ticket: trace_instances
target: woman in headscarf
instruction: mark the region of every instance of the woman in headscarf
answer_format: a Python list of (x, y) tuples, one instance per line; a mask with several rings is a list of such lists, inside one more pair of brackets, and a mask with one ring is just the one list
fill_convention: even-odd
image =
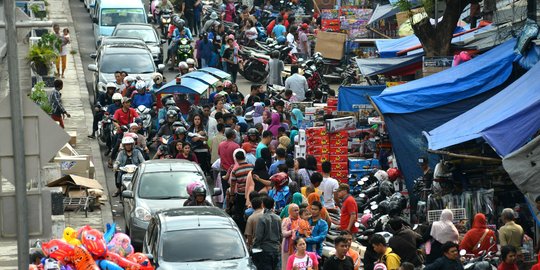
[(255, 124), (259, 123), (263, 123), (263, 114), (265, 110), (264, 109), (264, 103), (258, 102), (254, 104), (253, 115), (253, 123)]
[(279, 134), (279, 127), (281, 127), (280, 116), (278, 113), (272, 113), (271, 116), (271, 122), (267, 130), (268, 130), (273, 133), (274, 138), (278, 138)]
[(299, 206), (295, 204), (291, 204), (288, 208), (288, 217), (282, 221), (282, 235), (283, 239), (282, 244), (281, 260), (282, 264), (282, 270), (286, 270), (286, 263), (290, 255), (294, 254), (294, 247), (293, 243), (296, 236), (296, 233), (299, 227), (299, 219), (300, 221), (299, 212)]
[(290, 145), (294, 147), (295, 143), (295, 140), (299, 132), (298, 129), (293, 127), (290, 131), (290, 136), (289, 134), (290, 141)]
[(273, 188), (268, 192), (268, 196), (274, 199), (275, 203), (275, 209), (277, 213), (281, 212), (281, 211), (286, 205), (290, 195), (288, 184), (289, 179), (286, 173), (281, 172), (270, 176), (270, 180), (273, 186)]
[(295, 205), (299, 206), (303, 204), (304, 199), (301, 193), (297, 192), (293, 194), (292, 198), (292, 202), (284, 207), (280, 214), (280, 217), (283, 219), (289, 216), (289, 209), (291, 205)]
[(462, 241), (461, 241), (459, 249), (463, 249), (467, 251), (467, 254), (473, 254), (478, 255), (484, 251), (490, 251), (497, 252), (497, 245), (492, 243), (497, 243), (495, 233), (491, 230), (487, 228), (487, 221), (485, 215), (481, 213), (475, 215), (473, 222), (472, 227), (465, 235)]
[(299, 128), (301, 127), (304, 117), (300, 109), (296, 108), (291, 111), (291, 121), (293, 126)]
[(286, 152), (289, 148), (291, 141), (289, 137), (285, 136), (281, 136), (278, 141), (279, 141), (279, 146), (278, 144), (277, 148), (282, 148), (286, 150)]
[[(309, 194), (307, 200), (308, 200), (308, 204), (307, 208), (310, 212), (311, 210), (311, 206), (314, 201), (318, 201), (322, 204), (320, 196), (317, 192), (312, 192), (314, 193)], [(329, 214), (326, 208), (323, 206), (320, 212), (320, 218), (325, 221), (326, 221), (330, 229), (332, 222), (329, 215)]]
[(270, 188), (271, 183), (269, 179), (270, 179), (270, 175), (268, 174), (268, 170), (266, 166), (265, 160), (262, 158), (260, 158), (255, 161), (254, 169), (248, 174), (246, 182), (246, 205), (251, 207), (251, 203), (248, 195), (253, 191), (262, 192), (267, 192)]
[(299, 168), (298, 173), (301, 177), (302, 181), (300, 184), (302, 187), (311, 185), (311, 181), (310, 179), (312, 174), (317, 171), (317, 162), (316, 158), (312, 155), (308, 155), (306, 158), (306, 164), (305, 168), (300, 169)]
[(426, 258), (426, 265), (434, 262), (438, 258), (443, 256), (442, 245), (448, 241), (458, 243), (459, 233), (457, 229), (453, 223), (453, 215), (452, 211), (448, 209), (444, 209), (441, 214), (439, 221), (433, 222), (428, 239), (433, 239), (426, 246), (426, 254), (428, 254)]

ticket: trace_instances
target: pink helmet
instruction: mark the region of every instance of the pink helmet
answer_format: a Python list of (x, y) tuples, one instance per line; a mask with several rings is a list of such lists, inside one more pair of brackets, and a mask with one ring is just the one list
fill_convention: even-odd
[(228, 80), (224, 80), (222, 84), (224, 88), (228, 88), (231, 87), (232, 83), (232, 82)]
[(369, 225), (368, 223), (371, 218), (372, 218), (372, 214), (370, 213), (366, 213), (368, 214), (364, 214), (361, 218), (361, 222), (364, 226), (368, 227)]
[(189, 196), (192, 196), (193, 190), (197, 187), (204, 187), (204, 184), (200, 181), (192, 181), (186, 186), (186, 190)]

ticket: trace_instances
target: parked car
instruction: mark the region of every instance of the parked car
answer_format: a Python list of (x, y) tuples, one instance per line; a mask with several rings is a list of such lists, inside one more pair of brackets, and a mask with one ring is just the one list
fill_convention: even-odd
[(99, 42), (99, 46), (114, 45), (116, 45), (121, 46), (119, 45), (128, 46), (134, 45), (137, 46), (142, 46), (142, 47), (146, 46), (146, 43), (142, 40), (138, 38), (126, 37), (121, 37), (109, 36), (107, 37), (102, 37)]
[(126, 227), (126, 232), (131, 238), (132, 244), (137, 247), (141, 245), (149, 222), (152, 214), (158, 211), (181, 207), (188, 196), (186, 189), (187, 184), (195, 180), (200, 180), (205, 184), (207, 192), (207, 201), (212, 202), (211, 196), (221, 194), (221, 189), (210, 190), (205, 178), (205, 174), (197, 163), (184, 160), (170, 159), (172, 160), (149, 160), (139, 165), (132, 178), (132, 183), (122, 194)]
[(159, 39), (159, 35), (151, 24), (135, 23), (119, 23), (114, 30), (110, 36), (139, 38), (144, 41), (152, 53), (155, 62), (158, 64), (163, 62), (163, 50), (162, 45), (167, 41)]
[(104, 91), (103, 87), (106, 83), (115, 81), (114, 74), (115, 71), (126, 71), (129, 75), (134, 77), (139, 76), (150, 85), (152, 74), (156, 72), (162, 72), (164, 68), (164, 65), (160, 64), (156, 67), (150, 50), (145, 46), (135, 45), (118, 44), (114, 45), (100, 46), (97, 53), (91, 55), (91, 57), (95, 59), (95, 64), (88, 64), (88, 69), (94, 72), (93, 81), (94, 96), (97, 97), (97, 93), (100, 91)]
[(151, 255), (153, 262), (157, 269), (221, 269), (252, 270), (256, 269), (250, 258), (249, 253), (240, 231), (233, 220), (221, 209), (214, 207), (186, 207), (159, 212), (153, 215), (143, 243), (143, 252)]

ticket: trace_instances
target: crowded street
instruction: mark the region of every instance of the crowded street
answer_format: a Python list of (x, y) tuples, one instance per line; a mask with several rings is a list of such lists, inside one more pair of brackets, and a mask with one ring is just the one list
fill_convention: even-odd
[(0, 34), (0, 109), (0, 136), (9, 147), (0, 147), (0, 269), (97, 269), (380, 270), (474, 270), (481, 269), (516, 270), (540, 269), (540, 177), (540, 30), (537, 5), (535, 0), (431, 1), (387, 0), (271, 0), (267, 1), (203, 0), (20, 0), (0, 5), (4, 30)]

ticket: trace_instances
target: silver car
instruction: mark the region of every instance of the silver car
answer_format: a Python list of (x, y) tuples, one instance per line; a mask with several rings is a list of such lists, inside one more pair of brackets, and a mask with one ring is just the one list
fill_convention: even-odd
[(122, 194), (126, 227), (126, 234), (130, 235), (133, 246), (139, 247), (143, 240), (150, 219), (153, 213), (158, 211), (181, 207), (188, 198), (186, 187), (189, 183), (195, 180), (201, 181), (205, 184), (207, 192), (207, 201), (212, 202), (211, 195), (220, 195), (222, 191), (218, 188), (211, 192), (205, 178), (204, 173), (198, 164), (187, 160), (171, 159), (169, 160), (152, 160), (146, 161), (139, 165), (132, 178), (132, 182)]
[(159, 35), (151, 24), (135, 23), (120, 23), (116, 25), (116, 26), (111, 36), (122, 37), (126, 37), (137, 38), (143, 40), (146, 44), (152, 53), (155, 63), (159, 64), (163, 62), (163, 50), (162, 45), (167, 41), (159, 39)]

